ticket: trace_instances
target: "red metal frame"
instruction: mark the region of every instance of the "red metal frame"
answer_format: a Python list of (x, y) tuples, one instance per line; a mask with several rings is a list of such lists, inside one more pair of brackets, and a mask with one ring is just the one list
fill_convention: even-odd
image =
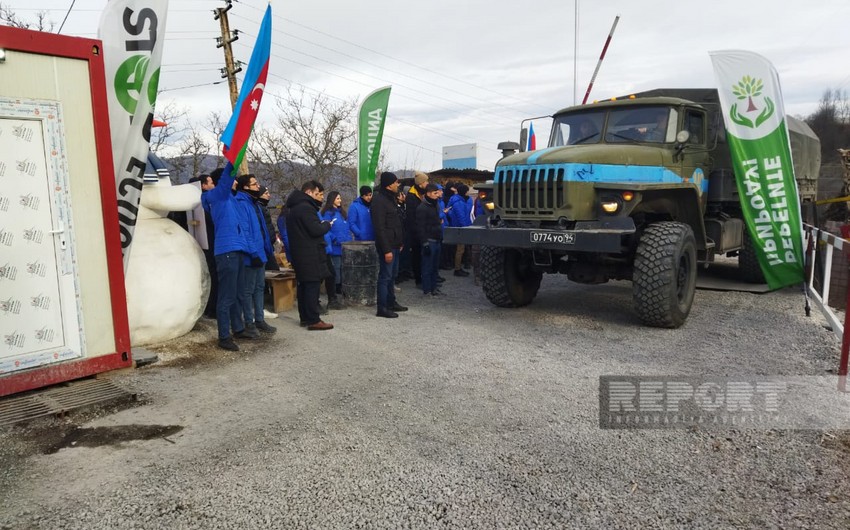
[(0, 377), (0, 396), (12, 394), (92, 375), (110, 370), (131, 367), (132, 361), (123, 266), (112, 153), (109, 124), (105, 75), (101, 41), (0, 26), (0, 48), (11, 50), (59, 57), (79, 59), (88, 61), (98, 175), (99, 175), (107, 262), (116, 352), (86, 359), (64, 362), (15, 373)]

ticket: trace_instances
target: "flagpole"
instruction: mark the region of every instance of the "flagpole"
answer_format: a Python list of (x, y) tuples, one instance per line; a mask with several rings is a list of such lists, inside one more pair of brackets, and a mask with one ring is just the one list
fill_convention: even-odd
[(574, 0), (575, 13), (574, 16), (574, 69), (573, 96), (573, 105), (575, 105), (577, 101), (577, 71), (578, 39), (579, 17), (579, 0)]

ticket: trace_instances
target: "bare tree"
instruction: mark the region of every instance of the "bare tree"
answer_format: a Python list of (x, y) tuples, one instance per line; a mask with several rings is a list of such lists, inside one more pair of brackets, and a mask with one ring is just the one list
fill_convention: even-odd
[(155, 118), (166, 125), (159, 127), (152, 127), (151, 132), (150, 149), (155, 153), (159, 154), (162, 149), (172, 146), (178, 138), (182, 137), (188, 128), (188, 111), (173, 101), (171, 101), (164, 105), (157, 105), (155, 112)]
[(170, 161), (178, 174), (187, 174), (191, 177), (206, 173), (211, 169), (205, 163), (212, 153), (212, 145), (196, 127), (190, 124), (183, 137), (177, 145), (178, 154)]
[(338, 168), (353, 166), (356, 149), (356, 133), (353, 118), (357, 105), (355, 100), (333, 100), (323, 93), (308, 96), (303, 88), (296, 91), (289, 86), (286, 95), (277, 100), (279, 134), (285, 149), (291, 154), (287, 161), (292, 172), (298, 174), (303, 172), (296, 163), (304, 163), (309, 167), (314, 178), (325, 185)]
[(265, 128), (255, 128), (250, 141), (247, 155), (254, 172), (263, 185), (269, 188), (272, 198), (272, 203), (283, 202), (291, 190), (299, 187), (303, 179), (300, 171), (293, 171), (293, 168), (298, 169), (305, 167), (290, 162), (291, 155), (287, 149), (281, 133), (275, 129)]
[(208, 116), (204, 125), (204, 129), (211, 134), (216, 139), (216, 143), (214, 147), (214, 152), (216, 156), (216, 165), (224, 165), (224, 158), (222, 152), (223, 145), (220, 140), (226, 126), (226, 124), (219, 112), (211, 112)]
[(31, 29), (39, 31), (43, 31), (52, 32), (56, 24), (48, 19), (48, 11), (41, 11), (37, 12), (35, 21), (26, 21), (18, 17), (11, 7), (4, 4), (0, 3), (0, 22), (4, 23), (9, 26), (25, 29)]
[(823, 163), (834, 163), (839, 162), (838, 149), (850, 146), (850, 104), (847, 93), (839, 89), (826, 89), (820, 101), (817, 110), (805, 119), (808, 124), (818, 136), (821, 142), (822, 157)]

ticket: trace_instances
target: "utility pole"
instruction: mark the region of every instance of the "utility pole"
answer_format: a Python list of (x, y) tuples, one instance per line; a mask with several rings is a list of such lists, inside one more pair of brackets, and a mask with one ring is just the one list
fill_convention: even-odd
[[(224, 52), (225, 67), (221, 69), (222, 74), (221, 78), (227, 78), (228, 82), (231, 106), (234, 110), (238, 99), (238, 89), (235, 74), (242, 71), (241, 61), (234, 61), (231, 45), (231, 43), (239, 39), (238, 30), (230, 31), (227, 13), (232, 7), (232, 0), (225, 0), (227, 6), (223, 8), (218, 8), (213, 11), (215, 19), (220, 21), (221, 37), (216, 38), (218, 48), (223, 48)], [(248, 169), (247, 162), (243, 159), (239, 169), (241, 174), (248, 174)]]

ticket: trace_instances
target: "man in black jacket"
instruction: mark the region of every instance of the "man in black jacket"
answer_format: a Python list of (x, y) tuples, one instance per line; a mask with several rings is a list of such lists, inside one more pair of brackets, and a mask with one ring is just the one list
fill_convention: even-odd
[(405, 244), (409, 246), (411, 264), (413, 277), (417, 286), (419, 286), (422, 280), (421, 275), (421, 243), (418, 238), (418, 233), (416, 215), (417, 208), (422, 202), (425, 192), (425, 188), (429, 182), (429, 176), (425, 173), (416, 171), (414, 179), (414, 184), (410, 189), (405, 199), (405, 204), (407, 215), (404, 225)]
[(314, 179), (303, 184), (300, 191), (296, 190), (291, 193), (286, 202), (286, 206), (289, 212), (286, 219), (291, 261), (296, 274), (297, 286), (297, 301), (301, 325), (306, 326), (308, 330), (326, 330), (333, 329), (333, 325), (322, 321), (320, 317), (319, 301), (320, 285), (323, 279), (330, 275), (327, 264), (324, 235), (331, 229), (331, 222), (321, 220), (318, 215), (323, 199), (323, 186)]
[(379, 273), (377, 289), (377, 317), (394, 318), (398, 317), (397, 313), (408, 309), (398, 304), (395, 298), (394, 278), (395, 278), (399, 252), (403, 245), (402, 223), (398, 213), (397, 198), (399, 182), (395, 174), (388, 172), (383, 172), (380, 177), (380, 190), (373, 198), (370, 212), (375, 234), (375, 241), (379, 264)]
[(425, 188), (424, 201), (417, 207), (416, 214), (417, 239), (421, 242), (421, 266), (423, 294), (435, 296), (444, 294), (438, 288), (438, 275), (440, 254), (443, 230), (438, 201), (439, 189), (436, 184), (427, 184)]

